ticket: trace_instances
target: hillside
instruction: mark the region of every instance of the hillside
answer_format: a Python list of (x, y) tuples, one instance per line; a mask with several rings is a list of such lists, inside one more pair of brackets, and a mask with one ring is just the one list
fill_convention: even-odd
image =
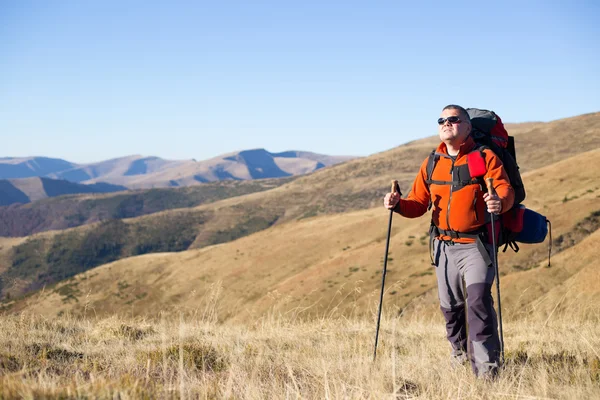
[[(359, 312), (378, 295), (388, 214), (381, 206), (371, 209), (288, 222), (228, 243), (172, 254), (151, 254), (121, 260), (89, 271), (21, 302), (10, 304), (11, 310), (27, 310), (48, 316), (67, 311), (76, 315), (91, 309), (98, 315), (126, 312), (138, 315), (154, 315), (158, 303), (162, 311), (186, 310), (191, 312), (216, 287), (221, 287), (222, 293), (217, 308), (219, 319), (247, 320), (256, 318), (277, 306), (277, 311), (302, 310), (307, 315), (322, 315), (334, 309), (347, 315)], [(581, 169), (579, 165), (591, 163), (600, 155), (600, 148), (524, 174), (529, 200), (527, 205), (545, 214), (552, 221), (554, 254), (551, 267), (547, 269), (547, 244), (521, 246), (521, 252), (501, 254), (499, 262), (502, 274), (503, 305), (508, 319), (529, 314), (534, 309), (556, 307), (557, 297), (577, 286), (579, 298), (593, 298), (600, 293), (598, 287), (585, 280), (596, 273), (593, 262), (600, 223), (600, 209), (597, 204), (600, 193), (600, 181), (593, 168)], [(419, 310), (419, 315), (438, 312), (434, 274), (427, 255), (427, 216), (411, 220), (395, 217), (388, 268), (386, 309), (407, 313)], [(583, 315), (597, 313), (599, 304), (592, 303), (576, 311)], [(285, 186), (272, 191), (285, 191)]]
[[(245, 181), (230, 181), (212, 182), (197, 186), (167, 189), (153, 189), (122, 192), (113, 194), (97, 195), (64, 196), (36, 201), (30, 204), (14, 204), (9, 207), (0, 207), (0, 236), (28, 236), (35, 233), (51, 230), (60, 230), (112, 219), (131, 218), (177, 208), (187, 208), (213, 202), (227, 198), (270, 189), (284, 184), (295, 178), (268, 179)], [(66, 182), (67, 184), (85, 188), (91, 188), (101, 185), (80, 185)], [(40, 193), (46, 193), (40, 185)], [(4, 188), (0, 180), (0, 191)], [(32, 180), (38, 180), (41, 178), (28, 178)]]
[(61, 159), (42, 157), (0, 157), (0, 180), (7, 179), (13, 179), (48, 176), (49, 175), (57, 172), (72, 169), (78, 165)]
[(24, 204), (37, 201), (45, 198), (61, 196), (70, 194), (93, 193), (107, 193), (127, 190), (126, 187), (104, 183), (99, 183), (87, 185), (78, 184), (64, 180), (60, 180), (45, 178), (33, 177), (20, 179), (0, 180), (0, 206), (5, 206), (16, 203)]
[[(367, 183), (380, 174), (370, 165), (371, 159), (365, 167), (358, 159), (347, 163), (321, 170), (311, 174), (307, 183), (294, 186), (293, 181), (272, 190), (235, 197), (196, 207), (160, 212), (145, 216), (129, 219), (124, 222), (114, 220), (73, 229), (66, 232), (53, 232), (40, 236), (33, 236), (15, 248), (9, 264), (0, 267), (5, 272), (0, 275), (0, 296), (18, 296), (105, 263), (134, 255), (166, 251), (171, 252), (204, 247), (233, 240), (270, 227), (276, 224), (310, 217), (318, 214), (363, 209), (373, 206), (388, 189), (389, 181), (379, 187), (352, 187), (339, 194), (332, 194), (332, 188), (327, 185), (332, 176), (338, 179), (338, 170), (357, 175), (344, 182), (345, 186), (359, 181)], [(415, 149), (427, 153), (431, 147), (425, 140), (414, 144), (372, 157), (377, 163), (383, 157), (384, 161), (396, 165), (406, 163), (405, 168), (409, 172), (414, 166), (414, 162), (408, 160), (415, 157)], [(414, 178), (414, 171), (403, 175), (406, 182)], [(328, 181), (322, 182), (323, 176)]]
[[(285, 212), (284, 219), (323, 214), (368, 208), (378, 203), (378, 199), (387, 189), (390, 179), (400, 179), (402, 188), (406, 192), (418, 167), (429, 151), (438, 144), (437, 136), (417, 140), (391, 150), (368, 157), (347, 162), (326, 172), (300, 178), (297, 184), (285, 188), (295, 194), (287, 197), (285, 202), (289, 209)], [(600, 112), (546, 123), (507, 124), (507, 128), (516, 138), (518, 156), (522, 172), (548, 165), (583, 151), (600, 147)], [(32, 228), (0, 231), (0, 235), (26, 235), (48, 229), (61, 229), (80, 225), (102, 219), (88, 218), (86, 214), (108, 215), (132, 217), (146, 214), (111, 212), (107, 214), (101, 206), (99, 210), (93, 210), (95, 202), (86, 202), (83, 213), (76, 200), (69, 199), (66, 204), (52, 203), (53, 213), (39, 213), (36, 207), (14, 209), (15, 213), (0, 209), (0, 219), (5, 221), (18, 220), (45, 220), (38, 223), (39, 228)], [(278, 161), (294, 155), (304, 159), (329, 163), (333, 163), (337, 158), (328, 159), (324, 156), (303, 152), (288, 152), (275, 154)], [(194, 202), (183, 202), (175, 201), (176, 206), (163, 209), (195, 206)], [(266, 203), (282, 194), (267, 194)], [(61, 222), (48, 221), (48, 215), (57, 216), (52, 218)], [(563, 143), (578, 143), (577, 146), (564, 146)], [(44, 203), (39, 208), (49, 210)], [(161, 208), (153, 208), (152, 212), (161, 211)]]
[[(19, 295), (102, 264), (134, 255), (165, 251), (182, 251), (188, 249), (200, 249), (214, 244), (225, 243), (270, 227), (315, 216), (379, 207), (382, 197), (389, 189), (389, 181), (394, 178), (399, 179), (405, 192), (414, 177), (417, 168), (436, 142), (436, 138), (426, 138), (367, 158), (355, 160), (315, 172), (273, 189), (231, 198), (193, 208), (162, 212), (128, 220), (124, 223), (115, 221), (80, 228), (64, 233), (57, 232), (41, 237), (34, 236), (15, 248), (9, 265), (3, 267), (1, 295)], [(565, 157), (561, 152), (551, 153), (553, 142), (543, 140), (547, 136), (569, 135), (585, 126), (591, 126), (587, 140), (592, 144), (600, 141), (600, 114), (593, 114), (545, 124), (542, 130), (537, 124), (532, 137), (538, 139), (538, 145), (533, 147), (535, 153), (520, 162), (525, 171), (534, 161), (538, 165), (546, 161), (547, 165)], [(363, 233), (362, 219), (375, 218), (369, 213), (359, 214), (355, 229)], [(414, 226), (416, 232), (411, 235), (421, 240), (427, 221)], [(518, 143), (531, 141), (526, 130), (516, 134)], [(283, 231), (282, 236), (295, 237), (299, 231)], [(333, 229), (337, 224), (327, 220), (325, 230)], [(350, 216), (342, 215), (331, 217), (346, 221)], [(574, 146), (569, 152), (582, 151), (586, 149)], [(340, 280), (328, 278), (333, 287)], [(311, 234), (307, 234), (306, 244), (311, 243)], [(575, 164), (581, 162), (575, 157), (570, 161)], [(593, 173), (589, 169), (576, 174)], [(529, 199), (536, 199), (531, 193), (528, 187)], [(580, 208), (588, 213), (595, 210)], [(565, 129), (565, 122), (571, 128)], [(248, 263), (257, 262), (251, 258)], [(348, 273), (339, 271), (342, 276)], [(572, 180), (570, 176), (562, 179)], [(319, 243), (328, 243), (317, 239)]]

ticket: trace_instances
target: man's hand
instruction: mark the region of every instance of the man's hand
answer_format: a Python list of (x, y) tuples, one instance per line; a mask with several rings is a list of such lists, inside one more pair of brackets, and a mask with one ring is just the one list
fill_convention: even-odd
[(489, 193), (485, 193), (483, 197), (483, 198), (486, 203), (487, 207), (487, 211), (492, 214), (499, 214), (502, 210), (502, 206), (500, 198), (495, 194), (490, 195)]
[(384, 198), (384, 207), (390, 210), (394, 208), (399, 201), (400, 199), (400, 194), (396, 192), (392, 192), (394, 193), (388, 193)]

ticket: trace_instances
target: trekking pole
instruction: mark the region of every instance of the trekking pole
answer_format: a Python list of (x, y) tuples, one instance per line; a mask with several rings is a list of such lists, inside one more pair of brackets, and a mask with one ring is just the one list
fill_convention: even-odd
[[(500, 279), (497, 256), (496, 241), (496, 236), (494, 216), (491, 212), (490, 214), (491, 224), (492, 237), (493, 253), (493, 261), (495, 270), (498, 308), (499, 329), (500, 335), (501, 366), (503, 365), (505, 360), (504, 351), (503, 328), (502, 321), (501, 305), (500, 286)], [(486, 181), (487, 186), (489, 195), (495, 195), (496, 192), (493, 186), (493, 178), (487, 178)]]
[[(387, 264), (392, 222), (393, 212), (394, 214), (393, 207), (390, 211), (385, 251), (383, 271), (382, 274), (382, 280), (380, 298), (376, 331), (374, 350), (373, 357), (373, 361), (375, 361), (377, 348), (381, 316), (384, 291), (385, 280), (387, 269)], [(393, 179), (392, 184), (391, 192), (401, 194), (398, 181)]]

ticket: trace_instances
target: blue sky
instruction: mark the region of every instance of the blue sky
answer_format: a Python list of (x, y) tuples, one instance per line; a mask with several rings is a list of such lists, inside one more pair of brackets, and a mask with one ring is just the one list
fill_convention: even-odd
[(227, 152), (260, 147), (270, 151), (303, 150), (335, 155), (369, 155), (436, 132), (436, 120), (443, 105), (453, 103), (496, 110), (505, 122), (548, 121), (600, 110), (600, 4), (596, 1), (550, 2), (527, 1), (492, 4), (487, 2), (319, 1), (53, 1), (0, 0), (0, 112), (1, 156), (49, 156), (85, 163), (134, 154), (153, 155), (171, 159), (207, 159)]

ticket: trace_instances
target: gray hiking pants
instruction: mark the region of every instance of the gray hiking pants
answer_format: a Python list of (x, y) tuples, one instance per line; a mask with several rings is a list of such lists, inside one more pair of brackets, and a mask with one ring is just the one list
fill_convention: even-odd
[[(491, 292), (492, 285), (495, 275), (494, 267), (489, 261), (493, 254), (492, 245), (479, 243), (463, 244), (441, 241), (436, 238), (433, 242), (433, 259), (436, 266), (436, 272), (440, 307), (446, 321), (447, 337), (452, 347), (452, 357), (458, 361), (466, 360), (469, 353), (472, 369), (477, 376), (493, 375), (497, 372), (500, 346), (497, 328), (497, 319)], [(482, 255), (483, 246), (488, 251), (486, 256)], [(466, 294), (463, 285), (463, 278), (466, 286)]]

